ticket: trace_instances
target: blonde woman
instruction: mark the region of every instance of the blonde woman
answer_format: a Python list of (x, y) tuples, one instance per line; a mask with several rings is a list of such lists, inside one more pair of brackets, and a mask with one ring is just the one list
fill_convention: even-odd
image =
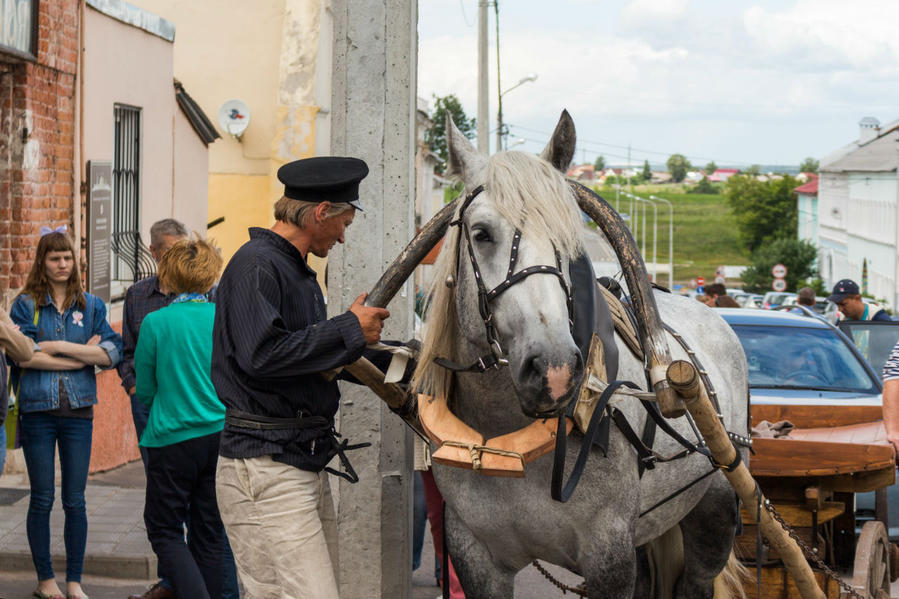
[[(142, 324), (135, 354), (136, 396), (150, 408), (149, 418), (139, 444), (148, 451), (147, 485), (144, 517), (150, 543), (177, 596), (194, 599), (216, 598), (220, 596), (223, 574), (224, 529), (220, 518), (215, 495), (215, 476), (220, 436), (224, 423), (225, 409), (218, 399), (210, 378), (213, 324), (216, 306), (208, 301), (207, 294), (221, 271), (222, 259), (217, 249), (205, 240), (179, 240), (161, 259), (158, 270), (160, 285), (177, 295), (171, 304), (147, 315)], [(183, 524), (189, 516), (191, 530), (189, 545), (184, 541)]]

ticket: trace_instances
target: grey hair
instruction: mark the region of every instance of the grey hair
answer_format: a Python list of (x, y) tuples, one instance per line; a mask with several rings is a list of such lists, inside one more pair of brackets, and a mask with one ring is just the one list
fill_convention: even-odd
[[(313, 213), (320, 203), (298, 200), (283, 196), (274, 204), (274, 216), (276, 220), (295, 225), (303, 229)], [(351, 204), (343, 202), (331, 203), (331, 206), (327, 213), (325, 218), (329, 218), (343, 213), (351, 209), (355, 209)]]
[(150, 229), (150, 244), (158, 248), (163, 242), (162, 237), (166, 235), (176, 237), (188, 237), (188, 231), (184, 224), (177, 220), (171, 218), (167, 218), (158, 221), (153, 224)]

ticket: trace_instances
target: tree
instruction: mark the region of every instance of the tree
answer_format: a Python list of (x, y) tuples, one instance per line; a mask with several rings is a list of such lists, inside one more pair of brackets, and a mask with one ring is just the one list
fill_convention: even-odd
[(788, 290), (796, 291), (801, 284), (816, 276), (814, 264), (817, 254), (817, 248), (808, 241), (799, 240), (794, 237), (784, 237), (764, 244), (753, 253), (750, 266), (742, 273), (741, 278), (744, 284), (744, 289), (757, 293), (770, 290), (774, 278), (771, 271), (774, 265), (783, 264), (787, 269), (785, 279)]
[(652, 178), (652, 172), (648, 160), (645, 160), (642, 173), (642, 177), (643, 181), (650, 181)]
[(442, 173), (448, 156), (446, 138), (446, 116), (448, 112), (451, 116), (457, 127), (467, 138), (472, 139), (476, 132), (476, 119), (467, 117), (458, 98), (453, 94), (440, 97), (434, 95), (434, 109), (430, 117), (433, 122), (432, 127), (425, 132), (425, 142), (434, 154), (440, 157), (443, 163), (436, 166), (435, 170)]
[(675, 183), (681, 182), (685, 179), (687, 172), (692, 166), (687, 158), (681, 154), (674, 154), (669, 157), (666, 164), (669, 172), (670, 172)]
[(747, 172), (748, 174), (753, 176), (757, 176), (761, 174), (761, 169), (760, 165), (756, 164), (752, 164), (748, 169)]
[(710, 182), (706, 176), (702, 176), (704, 177), (691, 189), (691, 193), (702, 194), (713, 194), (717, 193), (715, 186)]
[(763, 182), (750, 175), (735, 175), (728, 178), (725, 188), (725, 195), (735, 217), (740, 240), (750, 252), (754, 252), (766, 242), (776, 239), (794, 237), (797, 229), (797, 211), (796, 196), (793, 190), (800, 183), (790, 176)]
[(708, 175), (714, 174), (717, 171), (718, 167), (714, 161), (710, 161), (705, 167), (705, 173)]
[(605, 160), (603, 155), (598, 155), (594, 163), (594, 167), (595, 173), (599, 173), (605, 169)]
[(817, 173), (819, 168), (819, 161), (812, 157), (808, 157), (799, 165), (799, 171), (802, 172)]

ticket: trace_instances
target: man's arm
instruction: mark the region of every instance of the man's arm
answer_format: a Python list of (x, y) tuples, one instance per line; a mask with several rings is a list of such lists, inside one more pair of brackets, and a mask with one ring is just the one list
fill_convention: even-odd
[(34, 344), (33, 340), (23, 334), (13, 322), (5, 311), (0, 310), (0, 345), (11, 359), (18, 363), (26, 361), (32, 358), (34, 351)]
[[(349, 364), (361, 356), (369, 337), (374, 338), (374, 325), (367, 323), (368, 333), (364, 331), (359, 318), (352, 310), (297, 331), (286, 330), (282, 317), (275, 307), (279, 302), (280, 290), (277, 279), (258, 264), (236, 279), (234, 286), (228, 293), (228, 315), (224, 323), (235, 346), (235, 358), (243, 371), (250, 376), (265, 379), (290, 377), (325, 371)], [(380, 326), (376, 326), (379, 338)]]
[(135, 320), (136, 314), (135, 299), (135, 289), (133, 285), (126, 293), (123, 309), (122, 326), (122, 358), (116, 367), (123, 387), (130, 396), (134, 394), (135, 381), (134, 355), (138, 337), (138, 332)]

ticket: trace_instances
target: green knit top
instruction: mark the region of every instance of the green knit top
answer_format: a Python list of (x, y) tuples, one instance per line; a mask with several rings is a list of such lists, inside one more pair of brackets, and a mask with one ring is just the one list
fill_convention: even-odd
[(134, 359), (136, 379), (136, 394), (140, 401), (150, 407), (149, 420), (138, 444), (144, 447), (161, 447), (222, 431), (224, 424), (225, 408), (218, 398), (210, 378), (213, 328), (215, 305), (204, 301), (178, 301), (147, 315), (141, 325)]

